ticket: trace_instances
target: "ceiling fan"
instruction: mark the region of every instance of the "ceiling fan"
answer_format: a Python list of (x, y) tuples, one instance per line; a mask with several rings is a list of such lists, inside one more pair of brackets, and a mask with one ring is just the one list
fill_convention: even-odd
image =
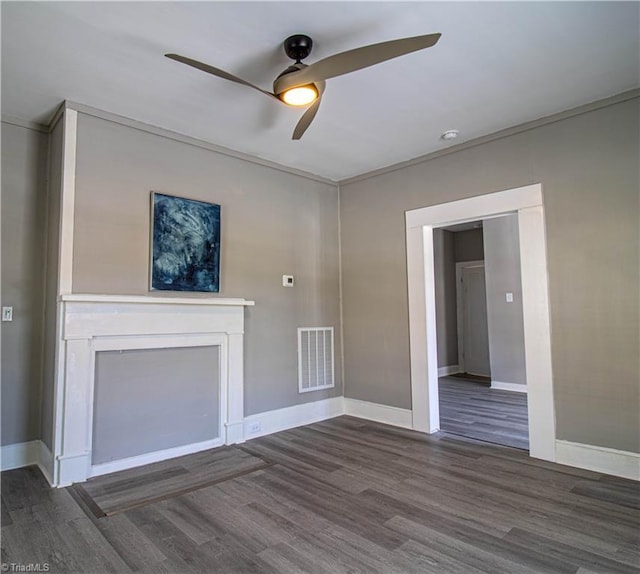
[(313, 43), (309, 36), (301, 34), (292, 35), (284, 41), (284, 49), (287, 56), (296, 61), (275, 78), (272, 92), (267, 91), (223, 70), (178, 54), (164, 54), (168, 58), (183, 63), (221, 78), (250, 87), (268, 96), (291, 106), (309, 106), (297, 124), (293, 133), (292, 139), (299, 140), (311, 123), (317, 113), (326, 84), (325, 80), (365, 68), (406, 54), (434, 46), (440, 38), (440, 33), (399, 39), (365, 46), (333, 55), (308, 65), (301, 62), (310, 55)]

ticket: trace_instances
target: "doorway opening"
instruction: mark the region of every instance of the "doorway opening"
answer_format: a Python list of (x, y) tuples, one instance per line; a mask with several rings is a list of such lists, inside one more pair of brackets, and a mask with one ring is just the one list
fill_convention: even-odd
[(544, 216), (541, 184), (528, 186), (409, 211), (406, 215), (412, 405), (413, 429), (429, 433), (437, 432), (441, 427), (439, 402), (434, 257), (434, 229), (450, 225), (489, 219), (512, 213), (517, 216), (522, 290), (522, 306), (525, 370), (528, 392), (529, 452), (532, 457), (555, 461), (555, 420), (552, 379), (547, 267)]
[(521, 299), (522, 295), (516, 213), (505, 216), (471, 222), (434, 229), (434, 260), (440, 429), (448, 433), (511, 447), (528, 450), (528, 424)]
[[(481, 260), (456, 262), (456, 301), (458, 372), (468, 377), (491, 383), (491, 374), (486, 281), (485, 262)], [(452, 296), (448, 293), (444, 293), (445, 299)]]

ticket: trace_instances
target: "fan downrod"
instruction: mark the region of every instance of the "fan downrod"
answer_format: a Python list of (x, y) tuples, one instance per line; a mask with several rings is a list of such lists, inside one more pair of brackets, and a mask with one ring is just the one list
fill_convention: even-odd
[(284, 41), (284, 50), (288, 57), (299, 63), (303, 60), (308, 57), (312, 49), (313, 44), (312, 40), (309, 36), (301, 34), (297, 34), (289, 37)]

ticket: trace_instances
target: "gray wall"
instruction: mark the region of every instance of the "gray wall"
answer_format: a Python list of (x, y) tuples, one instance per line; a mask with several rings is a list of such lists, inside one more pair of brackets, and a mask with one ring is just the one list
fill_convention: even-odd
[(156, 451), (219, 438), (219, 353), (216, 347), (178, 348), (97, 352), (96, 357), (96, 369), (93, 432), (92, 464), (99, 464)]
[(457, 323), (456, 291), (455, 242), (455, 233), (441, 229), (434, 229), (433, 237), (434, 245), (434, 261), (437, 339), (438, 367), (450, 366), (458, 364)]
[[(520, 264), (520, 249), (518, 231), (518, 219), (516, 214), (485, 220), (483, 225), (485, 261), (485, 276), (490, 360), (492, 381), (526, 385), (524, 346), (524, 334)], [(506, 292), (513, 293), (513, 303), (506, 302)]]
[(44, 259), (47, 151), (48, 139), (47, 134), (2, 122), (1, 192), (2, 194), (2, 284), (2, 306), (13, 306), (13, 322), (1, 323), (2, 367), (2, 407), (1, 444), (5, 445), (38, 439), (40, 435), (40, 408), (42, 351)]
[(345, 396), (403, 408), (411, 408), (408, 314), (404, 211), (540, 182), (544, 193), (551, 315), (552, 353), (557, 430), (560, 439), (636, 452), (640, 451), (639, 405), (639, 236), (639, 171), (639, 107), (637, 98), (359, 181), (341, 185), (341, 201), (345, 376)]
[[(297, 326), (335, 326), (336, 366), (340, 365), (340, 341), (338, 224), (339, 202), (337, 187), (231, 157), (82, 113), (79, 114), (73, 270), (73, 293), (148, 294), (149, 257), (150, 191), (155, 191), (221, 204), (222, 210), (221, 297), (243, 297), (256, 301), (256, 306), (246, 310), (245, 367), (245, 415), (340, 395), (342, 391), (340, 367), (336, 368), (336, 389), (299, 395), (297, 391)], [(282, 274), (295, 275), (295, 288), (282, 287)]]
[(467, 230), (454, 233), (455, 255), (455, 262), (475, 261), (479, 261), (484, 259), (483, 229), (479, 228)]

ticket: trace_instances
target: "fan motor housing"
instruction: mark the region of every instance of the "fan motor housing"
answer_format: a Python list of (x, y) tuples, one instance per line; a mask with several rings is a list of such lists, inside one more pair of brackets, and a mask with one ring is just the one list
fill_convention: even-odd
[(309, 36), (301, 34), (297, 34), (289, 37), (284, 41), (284, 50), (288, 57), (294, 60), (298, 63), (302, 60), (309, 56), (313, 46), (312, 40)]

